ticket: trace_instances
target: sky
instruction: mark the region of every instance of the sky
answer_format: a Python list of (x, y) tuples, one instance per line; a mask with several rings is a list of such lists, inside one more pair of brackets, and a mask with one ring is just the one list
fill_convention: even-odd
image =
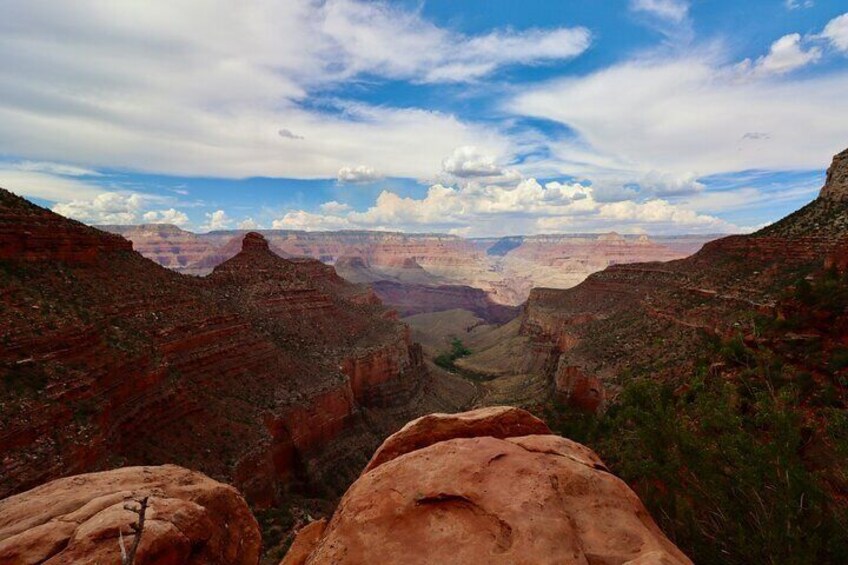
[(54, 211), (91, 224), (172, 223), (193, 231), (266, 228), (319, 230), (368, 229), (481, 236), (612, 231), (655, 234), (747, 232), (778, 219), (816, 197), (831, 157), (848, 146), (848, 7), (844, 0), (398, 0), (391, 2), (355, 0), (4, 0), (0, 5), (0, 185)]

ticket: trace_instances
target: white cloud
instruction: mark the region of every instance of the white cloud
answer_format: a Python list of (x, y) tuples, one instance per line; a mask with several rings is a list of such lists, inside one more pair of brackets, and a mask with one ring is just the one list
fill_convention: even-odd
[(75, 178), (36, 171), (24, 170), (14, 164), (8, 165), (0, 164), (0, 186), (23, 196), (39, 198), (55, 202), (62, 202), (77, 199), (93, 198), (105, 190), (100, 186)]
[(591, 36), (585, 28), (558, 28), (546, 30), (532, 29), (524, 31), (496, 31), (480, 36), (465, 36), (437, 27), (416, 13), (403, 10), (381, 2), (330, 1), (326, 3), (320, 22), (320, 33), (329, 38), (336, 49), (335, 54), (349, 75), (365, 71), (389, 77), (407, 79), (420, 82), (454, 82), (478, 79), (507, 64), (529, 64), (574, 58), (588, 48)]
[(349, 229), (355, 227), (350, 221), (343, 217), (328, 214), (324, 215), (318, 214), (314, 214), (301, 210), (287, 213), (281, 218), (274, 220), (272, 224), (273, 229), (285, 229), (315, 231), (325, 231), (345, 229)]
[(681, 22), (687, 18), (689, 7), (689, 3), (684, 0), (631, 0), (630, 6), (632, 10), (636, 11), (649, 13), (657, 17), (675, 22)]
[(784, 4), (788, 10), (794, 10), (802, 8), (806, 9), (814, 6), (814, 0), (785, 0)]
[(347, 212), (351, 210), (351, 208), (348, 204), (342, 203), (335, 201), (330, 201), (324, 203), (320, 205), (320, 210), (327, 214), (339, 214)]
[(231, 225), (233, 220), (229, 218), (225, 211), (220, 209), (209, 213), (204, 213), (207, 221), (201, 228), (202, 229), (208, 231), (228, 229)]
[[(554, 81), (528, 88), (507, 104), (507, 109), (517, 114), (552, 120), (568, 125), (578, 137), (551, 143), (547, 167), (589, 177), (594, 181), (636, 179), (650, 171), (661, 171), (665, 174), (701, 177), (715, 173), (755, 169), (784, 170), (821, 168), (831, 155), (844, 148), (848, 121), (843, 92), (848, 91), (848, 72), (843, 71), (791, 80), (772, 77), (749, 77), (741, 80), (737, 71), (717, 53), (704, 52), (686, 56), (655, 56), (619, 64), (581, 77)], [(768, 132), (754, 141), (745, 135), (751, 132)]]
[(471, 80), (485, 76), (501, 66), (511, 64), (534, 63), (570, 59), (580, 54), (590, 46), (591, 34), (584, 28), (560, 28), (552, 30), (543, 30), (535, 29), (524, 32), (493, 32), (487, 35), (458, 41), (440, 64), (426, 73), (424, 82), (459, 82)]
[(145, 222), (157, 224), (170, 224), (178, 226), (183, 226), (189, 223), (189, 218), (185, 213), (172, 208), (166, 210), (150, 211), (143, 214), (142, 216)]
[(721, 232), (738, 231), (737, 227), (712, 216), (702, 214), (686, 207), (653, 197), (641, 202), (604, 202), (595, 198), (595, 189), (578, 183), (549, 182), (543, 186), (533, 179), (526, 179), (510, 186), (469, 184), (458, 187), (432, 185), (423, 198), (404, 197), (389, 191), (382, 191), (373, 206), (362, 212), (326, 206), (317, 214), (302, 210), (293, 211), (274, 221), (274, 228), (318, 230), (357, 229), (377, 229), (411, 231), (443, 231), (479, 236), (526, 234), (555, 231), (648, 231), (654, 233), (679, 232)]
[(120, 10), (97, 0), (79, 0), (71, 4), (34, 0), (6, 0), (0, 11), (0, 153), (41, 161), (55, 160), (160, 173), (229, 177), (268, 176), (331, 178), (344, 165), (367, 162), (385, 175), (424, 178), (438, 171), (442, 158), (457, 146), (475, 144), (509, 154), (512, 142), (492, 127), (465, 123), (451, 115), (412, 108), (371, 107), (342, 100), (324, 100), (319, 104), (301, 104), (316, 89), (335, 86), (363, 75), (424, 82), (477, 80), (508, 64), (536, 64), (575, 57), (590, 44), (589, 32), (581, 28), (493, 31), (469, 37), (432, 24), (420, 14), (389, 3), (346, 0), (256, 0), (247, 8), (234, 0), (189, 0), (165, 3), (123, 1)]
[(75, 200), (54, 205), (52, 210), (61, 215), (91, 224), (132, 224), (137, 223), (145, 204), (145, 199), (143, 195), (132, 193), (104, 192), (89, 200)]
[(696, 175), (690, 172), (678, 175), (657, 171), (649, 171), (636, 181), (642, 192), (655, 196), (664, 197), (686, 195), (702, 192), (706, 187), (698, 181)]
[(382, 177), (376, 170), (371, 167), (360, 165), (355, 167), (350, 167), (348, 166), (340, 168), (337, 174), (337, 180), (341, 183), (363, 183), (372, 182), (381, 179)]
[(103, 176), (98, 172), (87, 168), (61, 163), (30, 161), (23, 161), (12, 166), (21, 171), (38, 172), (55, 175), (75, 177), (84, 176), (95, 176), (93, 177)]
[(101, 192), (91, 197), (80, 197), (56, 203), (52, 208), (55, 213), (90, 224), (98, 225), (107, 224), (133, 224), (146, 223), (171, 224), (182, 226), (189, 224), (189, 218), (185, 213), (174, 208), (158, 208), (169, 199), (154, 195), (134, 192), (105, 192)]
[(455, 149), (450, 156), (444, 159), (442, 163), (442, 170), (451, 175), (462, 178), (473, 177), (482, 177), (495, 176), (501, 174), (501, 168), (496, 165), (494, 156), (483, 153), (477, 147), (471, 146), (463, 146)]
[(736, 67), (743, 73), (750, 73), (756, 76), (779, 75), (784, 74), (818, 61), (821, 57), (821, 49), (817, 47), (811, 47), (805, 50), (801, 45), (802, 41), (800, 34), (794, 33), (783, 36), (772, 44), (768, 54), (758, 58), (754, 63), (748, 58)]
[(821, 35), (829, 41), (833, 48), (844, 53), (848, 54), (848, 12), (829, 21), (825, 27)]
[(238, 224), (238, 228), (244, 230), (248, 230), (257, 229), (261, 226), (252, 218), (248, 217), (243, 220)]

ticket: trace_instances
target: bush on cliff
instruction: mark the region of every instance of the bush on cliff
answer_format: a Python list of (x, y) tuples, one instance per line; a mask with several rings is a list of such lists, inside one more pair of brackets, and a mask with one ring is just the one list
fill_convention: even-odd
[[(833, 469), (848, 469), (848, 419), (842, 410), (831, 409), (824, 431), (812, 431), (800, 403), (800, 393), (791, 381), (778, 388), (766, 379), (742, 378), (737, 382), (709, 376), (703, 370), (688, 385), (679, 387), (647, 380), (630, 381), (607, 413), (599, 417), (560, 410), (557, 431), (596, 450), (616, 474), (632, 485), (669, 537), (698, 563), (848, 563), (848, 511), (833, 493)], [(827, 459), (811, 462), (808, 453)]]

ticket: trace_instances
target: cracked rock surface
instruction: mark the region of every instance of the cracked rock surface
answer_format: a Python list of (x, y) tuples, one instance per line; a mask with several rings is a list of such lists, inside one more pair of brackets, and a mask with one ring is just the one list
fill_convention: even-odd
[(261, 542), (259, 528), (245, 501), (235, 488), (215, 481), (201, 474), (173, 465), (150, 467), (129, 467), (111, 471), (79, 475), (56, 480), (26, 492), (0, 501), (0, 564), (39, 565), (121, 563), (120, 536), (128, 548), (132, 543), (131, 526), (139, 517), (124, 506), (146, 496), (149, 504), (135, 564), (200, 564), (255, 565), (258, 561)]

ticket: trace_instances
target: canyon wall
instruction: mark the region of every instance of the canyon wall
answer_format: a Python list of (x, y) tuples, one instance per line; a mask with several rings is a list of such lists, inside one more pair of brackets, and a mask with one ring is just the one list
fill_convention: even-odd
[(513, 319), (519, 312), (518, 308), (496, 303), (482, 290), (468, 286), (450, 285), (436, 286), (398, 283), (390, 281), (376, 281), (371, 285), (375, 293), (383, 303), (392, 305), (403, 317), (423, 313), (461, 309), (469, 311), (489, 323), (500, 324)]
[[(283, 257), (309, 257), (335, 266), (340, 275), (355, 283), (380, 281), (427, 286), (471, 286), (482, 290), (496, 303), (514, 307), (524, 302), (532, 288), (541, 286), (568, 288), (580, 283), (590, 274), (616, 264), (649, 261), (663, 261), (687, 256), (716, 236), (684, 236), (653, 239), (643, 235), (598, 234), (521, 236), (502, 238), (471, 239), (439, 234), (410, 234), (364, 231), (312, 232), (277, 230), (262, 230), (272, 251)], [(149, 226), (103, 226), (107, 230), (121, 234), (134, 241), (136, 250), (165, 266), (184, 273), (203, 275), (238, 252), (244, 231), (218, 231), (205, 234), (191, 234), (173, 226)]]
[[(637, 368), (650, 368), (658, 379), (673, 379), (694, 371), (694, 362), (703, 356), (711, 340), (727, 340), (739, 335), (758, 348), (774, 349), (782, 357), (784, 337), (764, 338), (763, 327), (778, 324), (798, 308), (796, 294), (800, 285), (832, 277), (827, 271), (844, 267), (844, 251), (848, 246), (848, 209), (845, 205), (847, 152), (835, 156), (826, 184), (817, 199), (791, 215), (751, 235), (733, 236), (709, 242), (697, 253), (688, 258), (661, 263), (639, 263), (613, 266), (590, 276), (582, 284), (567, 290), (541, 288), (532, 290), (522, 316), (521, 334), (537, 341), (552, 344), (560, 358), (549, 378), (561, 398), (568, 398), (576, 383), (601, 385), (615, 392), (625, 375)], [(791, 335), (802, 333), (827, 352), (842, 345), (836, 320), (827, 331), (814, 324), (803, 331), (799, 325)], [(799, 371), (824, 375), (828, 371), (819, 358), (794, 354), (784, 361)], [(832, 299), (839, 294), (835, 286)], [(578, 373), (584, 377), (573, 380)]]
[[(382, 306), (369, 288), (344, 282), (330, 267), (311, 259), (286, 260), (278, 256), (259, 233), (244, 236), (241, 251), (204, 278), (187, 277), (161, 267), (133, 252), (129, 241), (60, 217), (0, 190), (0, 342), (0, 498), (60, 476), (130, 464), (179, 463), (237, 485), (254, 505), (271, 505), (290, 482), (307, 485), (334, 463), (321, 459), (333, 443), (345, 436), (372, 450), (383, 435), (401, 423), (393, 409), (404, 417), (427, 405), (428, 377), (419, 348), (409, 340), (407, 328)], [(366, 422), (363, 410), (375, 412)]]

